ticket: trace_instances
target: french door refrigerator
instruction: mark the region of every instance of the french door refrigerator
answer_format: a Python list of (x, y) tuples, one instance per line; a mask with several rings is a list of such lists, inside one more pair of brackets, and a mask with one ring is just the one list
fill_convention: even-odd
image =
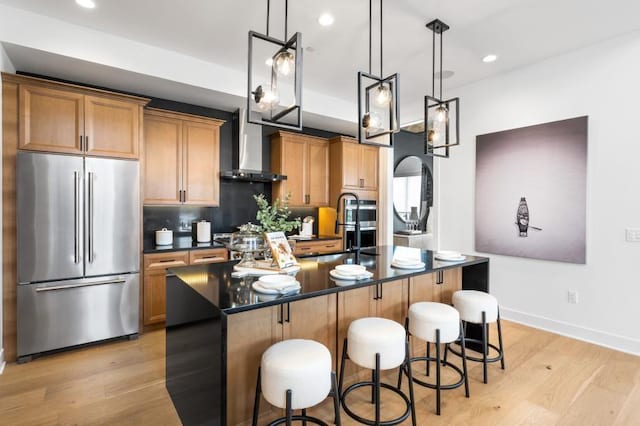
[(17, 349), (19, 362), (29, 361), (33, 354), (126, 335), (136, 335), (139, 330), (139, 217), (140, 213), (139, 166), (136, 161), (37, 153), (18, 152), (17, 157), (17, 247), (18, 275), (17, 298)]

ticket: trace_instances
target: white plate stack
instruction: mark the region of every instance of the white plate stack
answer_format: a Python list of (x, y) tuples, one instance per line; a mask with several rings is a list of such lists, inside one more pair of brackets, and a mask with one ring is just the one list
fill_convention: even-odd
[(392, 259), (391, 266), (400, 269), (421, 269), (425, 267), (425, 263), (420, 260), (421, 259), (409, 258), (395, 257)]
[(352, 281), (366, 279), (373, 277), (373, 273), (367, 271), (365, 267), (361, 265), (353, 264), (344, 264), (342, 265), (337, 265), (334, 269), (329, 272), (331, 277), (337, 280), (346, 281)]
[(253, 282), (252, 286), (255, 291), (266, 294), (284, 294), (298, 291), (301, 287), (300, 283), (292, 276), (279, 274), (277, 275), (268, 275), (260, 276), (258, 280)]
[(439, 251), (435, 253), (434, 258), (441, 261), (453, 262), (462, 261), (466, 259), (466, 257), (459, 252), (453, 251)]

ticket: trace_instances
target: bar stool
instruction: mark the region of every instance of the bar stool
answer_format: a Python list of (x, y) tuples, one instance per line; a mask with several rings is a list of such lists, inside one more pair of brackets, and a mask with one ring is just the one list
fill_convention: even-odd
[[(329, 395), (333, 397), (334, 405), (335, 424), (340, 426), (340, 413), (339, 396), (335, 373), (331, 370), (332, 358), (329, 350), (322, 344), (312, 340), (296, 339), (291, 339), (274, 344), (263, 353), (257, 381), (252, 425), (257, 426), (260, 400), (261, 393), (271, 405), (285, 409), (285, 417), (279, 418), (268, 424), (272, 426), (284, 423), (289, 426), (293, 420), (300, 421), (304, 424), (308, 421), (317, 425), (328, 426), (325, 422), (315, 417), (307, 416), (306, 409), (311, 407), (321, 402)], [(301, 410), (301, 415), (293, 415), (293, 410)]]
[[(469, 323), (481, 325), (482, 329), (482, 339), (475, 339), (467, 338), (466, 341), (482, 345), (482, 358), (466, 355), (452, 348), (448, 344), (445, 350), (445, 361), (449, 351), (468, 360), (483, 363), (483, 382), (487, 384), (487, 367), (488, 363), (500, 361), (501, 365), (501, 369), (505, 370), (504, 356), (499, 309), (497, 299), (493, 296), (484, 292), (472, 290), (460, 290), (453, 293), (452, 300), (453, 305), (458, 311), (466, 329), (466, 324)], [(497, 322), (498, 340), (499, 348), (489, 342), (489, 338), (488, 334), (489, 326), (492, 322)], [(496, 357), (488, 357), (489, 347), (497, 352)]]
[[(464, 354), (464, 347), (465, 337), (458, 311), (449, 305), (432, 302), (419, 302), (411, 305), (407, 319), (407, 333), (427, 343), (427, 354), (423, 357), (411, 357), (408, 364), (417, 361), (426, 361), (426, 376), (430, 376), (430, 361), (436, 361), (436, 384), (420, 380), (414, 377), (413, 381), (423, 386), (436, 390), (436, 414), (441, 415), (441, 390), (455, 389), (464, 384), (465, 388), (465, 396), (469, 398), (469, 390), (466, 359), (462, 356), (462, 369), (446, 361), (441, 359), (440, 353), (441, 344), (447, 344), (460, 339), (462, 344), (462, 353)], [(441, 366), (449, 367), (457, 372), (460, 378), (457, 382), (448, 384), (441, 384)], [(436, 358), (430, 357), (430, 347), (431, 343), (435, 344)], [(402, 373), (397, 381), (400, 387), (402, 379)]]
[[(360, 318), (352, 322), (349, 327), (347, 337), (344, 341), (339, 383), (340, 397), (344, 411), (351, 417), (361, 423), (369, 425), (382, 425), (389, 426), (401, 423), (411, 414), (412, 425), (416, 426), (414, 395), (412, 381), (409, 381), (409, 397), (400, 389), (385, 383), (381, 383), (380, 371), (399, 367), (402, 368), (408, 360), (408, 342), (404, 328), (393, 320), (375, 317)], [(373, 420), (362, 417), (354, 413), (346, 403), (346, 398), (349, 393), (361, 387), (372, 387), (372, 402), (375, 406), (375, 416)], [(389, 390), (402, 398), (406, 405), (405, 412), (399, 417), (389, 420), (381, 420), (380, 409), (380, 395), (381, 387)], [(343, 392), (343, 385), (345, 365), (347, 358), (359, 366), (373, 370), (372, 380), (352, 384)], [(408, 377), (412, 379), (410, 363), (406, 365)]]

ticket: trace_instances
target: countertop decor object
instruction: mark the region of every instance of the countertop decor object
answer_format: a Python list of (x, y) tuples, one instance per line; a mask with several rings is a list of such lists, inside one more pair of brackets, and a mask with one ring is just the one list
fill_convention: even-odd
[(173, 231), (166, 228), (163, 228), (160, 230), (155, 231), (155, 241), (156, 245), (163, 246), (167, 246), (172, 244), (173, 242)]
[(291, 195), (289, 192), (283, 200), (277, 199), (270, 205), (264, 194), (254, 195), (254, 198), (258, 207), (256, 218), (260, 224), (259, 230), (263, 232), (275, 232), (279, 231), (286, 232), (290, 232), (300, 228), (301, 220), (299, 217), (292, 220), (288, 220), (291, 212), (288, 206)]

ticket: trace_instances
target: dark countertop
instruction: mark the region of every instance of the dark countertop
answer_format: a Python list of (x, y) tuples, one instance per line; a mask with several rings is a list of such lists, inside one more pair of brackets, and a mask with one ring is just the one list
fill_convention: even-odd
[(466, 260), (459, 262), (446, 262), (434, 260), (432, 251), (421, 250), (422, 261), (426, 264), (425, 268), (413, 270), (393, 268), (390, 264), (396, 247), (390, 246), (380, 246), (362, 250), (359, 263), (373, 273), (373, 278), (357, 281), (349, 281), (347, 286), (338, 285), (328, 273), (338, 264), (355, 263), (355, 253), (341, 253), (307, 257), (299, 259), (301, 270), (296, 273), (296, 279), (302, 284), (299, 292), (282, 296), (262, 294), (254, 291), (251, 285), (258, 277), (253, 275), (234, 279), (231, 274), (237, 261), (204, 265), (190, 266), (170, 269), (181, 281), (188, 285), (225, 314), (230, 314), (294, 301), (376, 284), (415, 276), (451, 268), (464, 267), (488, 262), (489, 258), (466, 255)]
[(187, 250), (214, 249), (212, 248), (226, 248), (223, 244), (212, 241), (209, 243), (194, 243), (190, 234), (187, 236), (180, 235), (176, 236), (174, 233), (173, 244), (162, 246), (156, 245), (154, 239), (145, 239), (143, 243), (143, 253), (147, 254), (169, 252)]
[(320, 235), (309, 238), (291, 238), (298, 242), (312, 242), (317, 241), (336, 240), (341, 240), (341, 237), (337, 236)]

